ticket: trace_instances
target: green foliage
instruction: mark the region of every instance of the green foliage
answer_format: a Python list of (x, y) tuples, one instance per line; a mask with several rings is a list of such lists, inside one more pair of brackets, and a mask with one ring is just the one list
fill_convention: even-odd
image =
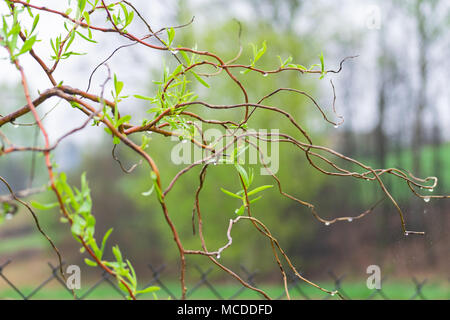
[(168, 41), (167, 46), (170, 47), (171, 47), (175, 34), (175, 32), (174, 28), (170, 27), (172, 28), (168, 28), (167, 31)]
[(18, 43), (21, 27), (19, 20), (19, 14), (25, 10), (23, 9), (15, 9), (12, 15), (2, 15), (2, 26), (0, 30), (0, 45), (8, 47), (11, 53), (11, 61), (15, 60), (20, 56), (30, 51), (35, 43), (37, 42), (37, 36), (31, 34), (34, 32), (39, 21), (39, 15), (35, 16), (32, 27), (30, 33), (25, 28), (25, 34), (26, 38), (21, 47)]
[[(164, 122), (168, 122), (168, 130), (181, 132), (180, 139), (189, 139), (199, 133), (188, 117), (181, 114), (187, 107), (174, 109), (175, 105), (193, 101), (200, 95), (206, 100), (213, 97), (217, 103), (230, 101), (241, 102), (242, 93), (235, 83), (223, 81), (214, 77), (208, 78), (204, 76), (204, 69), (214, 67), (201, 64), (206, 57), (178, 50), (175, 44), (189, 42), (188, 47), (196, 49), (196, 41), (189, 41), (189, 33), (175, 33), (175, 28), (168, 28), (165, 43), (169, 52), (184, 63), (170, 64), (157, 71), (161, 79), (152, 83), (157, 86), (154, 93), (135, 94), (134, 98), (142, 100), (149, 114), (148, 119), (142, 119), (141, 125), (148, 124), (164, 114)], [(113, 269), (121, 280), (125, 281), (137, 292), (135, 272), (129, 261), (124, 259), (117, 245), (112, 248), (115, 261), (103, 261), (106, 243), (112, 231), (108, 230), (99, 246), (95, 238), (96, 219), (92, 213), (92, 200), (85, 173), (81, 177), (81, 189), (69, 186), (65, 173), (57, 175), (56, 185), (69, 216), (60, 218), (64, 223), (70, 223), (73, 237), (79, 241), (83, 240), (96, 256), (85, 259), (86, 264), (93, 266), (103, 263)], [(254, 174), (257, 169), (239, 163), (237, 149), (232, 156), (236, 160), (233, 166), (211, 166), (213, 181), (221, 181), (222, 190), (231, 200), (226, 197), (218, 197), (216, 193), (221, 194), (217, 187), (203, 190), (208, 199), (215, 199), (219, 202), (208, 200), (201, 203), (210, 210), (218, 204), (226, 212), (233, 210), (237, 214), (244, 214), (245, 208), (255, 202), (255, 213), (260, 214), (258, 205), (266, 205), (267, 212), (278, 210), (283, 215), (287, 207), (274, 198), (269, 189), (273, 187), (268, 177), (262, 177)], [(272, 29), (267, 30), (256, 24), (246, 26), (248, 34), (255, 34), (249, 49), (236, 63), (244, 64), (250, 62), (251, 67), (265, 70), (294, 66), (302, 70), (311, 70), (315, 65), (308, 68), (291, 63), (306, 55), (300, 49), (306, 40), (300, 40), (293, 34), (280, 34)], [(68, 9), (65, 13), (86, 24), (82, 28), (70, 21), (63, 23), (67, 34), (58, 34), (49, 41), (52, 50), (51, 57), (54, 63), (82, 54), (75, 49), (77, 40), (97, 43), (90, 27), (93, 22), (92, 11), (100, 2), (77, 0), (75, 13)], [(11, 17), (3, 17), (2, 43), (8, 46), (16, 57), (29, 51), (38, 40), (36, 32), (40, 20), (39, 15), (33, 16), (33, 23), (25, 33), (27, 39), (22, 45), (18, 44), (19, 16), (21, 9), (16, 9)], [(163, 202), (164, 198), (155, 173), (151, 173), (153, 185), (149, 186), (148, 175), (139, 175), (126, 191), (136, 207), (142, 206), (146, 212), (156, 201)], [(119, 75), (114, 74), (112, 96), (115, 108), (103, 104), (102, 116), (118, 129), (132, 120), (131, 115), (122, 115), (119, 111), (122, 100), (129, 97), (123, 95), (124, 85)], [(211, 51), (221, 51), (226, 56), (235, 57), (236, 38), (217, 37), (218, 30), (210, 29), (193, 37), (206, 43), (203, 47)], [(124, 2), (108, 4), (113, 24), (125, 34), (134, 17), (134, 13)], [(270, 98), (270, 104), (278, 104), (301, 120), (307, 114), (305, 101), (300, 97), (288, 97), (282, 95)], [(265, 81), (254, 81), (261, 74), (253, 72), (240, 79), (247, 89), (251, 102), (254, 98), (271, 91), (275, 82)], [(173, 197), (177, 199), (176, 209), (182, 212), (191, 210), (192, 200), (187, 195), (195, 186), (186, 182), (180, 190), (173, 190)], [(254, 113), (251, 126), (264, 127), (282, 127), (284, 119)], [(288, 238), (299, 231), (299, 224), (296, 217), (282, 217), (264, 216), (275, 228), (281, 224), (277, 219), (287, 219), (292, 223), (284, 229), (283, 236)], [(286, 188), (312, 195), (320, 181), (314, 177), (307, 187), (297, 181), (288, 181)], [(283, 159), (287, 163), (280, 171), (282, 177), (292, 177), (301, 161), (295, 156)], [(156, 234), (164, 232), (163, 221), (155, 223), (156, 215), (143, 215), (143, 223), (138, 223), (137, 229), (150, 225), (158, 229)], [(273, 80), (283, 86), (296, 88), (299, 84), (298, 73), (286, 73), (286, 77)], [(170, 168), (164, 152), (158, 152), (154, 158), (161, 164), (160, 169), (169, 175), (179, 168)], [(268, 53), (296, 53), (275, 63), (267, 58)], [(150, 142), (155, 150), (167, 150), (167, 142), (158, 137)], [(227, 185), (236, 185), (236, 171), (247, 190), (248, 202), (243, 189), (236, 192), (227, 191), (237, 189)], [(48, 210), (58, 207), (58, 203), (44, 204), (33, 201), (33, 206), (39, 210)], [(242, 115), (238, 109), (217, 116), (229, 120)], [(230, 249), (231, 255), (247, 250), (254, 242), (250, 241), (241, 247)], [(179, 216), (173, 217), (183, 232), (190, 228)], [(220, 223), (210, 226), (207, 232), (216, 235), (222, 231)], [(150, 139), (146, 134), (142, 134), (141, 148), (149, 147)], [(315, 85), (301, 79), (300, 84), (314, 92)], [(322, 78), (325, 72), (323, 53), (320, 57)], [(214, 246), (222, 240), (216, 238), (211, 241)], [(113, 143), (117, 145), (121, 141), (114, 136)], [(214, 72), (225, 72), (218, 65)], [(188, 238), (186, 247), (195, 243)], [(82, 108), (77, 103), (73, 102), (73, 108)], [(111, 130), (105, 126), (105, 131), (112, 136)], [(243, 124), (240, 129), (248, 129), (248, 124)], [(120, 177), (116, 182), (126, 185)], [(225, 50), (215, 50), (221, 46), (225, 46)], [(301, 173), (303, 178), (310, 178), (307, 174)], [(136, 199), (136, 191), (143, 196)], [(96, 117), (93, 124), (103, 119)], [(166, 246), (165, 239), (159, 245)], [(265, 199), (260, 196), (264, 190)], [(220, 24), (217, 29), (224, 30)], [(240, 201), (236, 207), (235, 199)], [(157, 197), (149, 197), (155, 193)], [(164, 250), (170, 256), (169, 250)]]
[[(227, 153), (229, 157), (226, 162), (218, 158), (217, 165), (208, 167), (206, 180), (200, 194), (200, 203), (205, 222), (205, 236), (210, 248), (222, 247), (230, 215), (245, 214), (245, 197), (240, 186), (239, 173), (246, 182), (252, 214), (266, 223), (282, 243), (298, 243), (309, 240), (316, 228), (308, 210), (287, 201), (273, 186), (275, 181), (269, 176), (259, 176), (260, 165), (248, 165), (239, 162), (239, 158), (248, 152), (248, 146)], [(163, 121), (168, 123), (167, 129), (183, 133), (181, 139), (188, 139), (199, 133), (186, 121), (191, 119), (179, 113), (180, 109), (172, 110), (173, 106), (183, 101), (182, 96), (187, 95), (217, 104), (242, 103), (242, 94), (236, 84), (220, 76), (206, 78), (201, 75), (212, 71), (210, 66), (196, 67), (195, 73), (206, 80), (212, 89), (208, 90), (186, 69), (202, 60), (196, 55), (180, 51), (176, 54), (181, 58), (183, 66), (172, 59), (162, 68), (154, 70), (150, 79), (160, 74), (160, 80), (149, 83), (149, 93), (134, 94), (151, 115), (142, 124), (151, 122), (164, 112), (168, 112)], [(143, 237), (150, 232), (149, 240), (158, 239), (149, 253), (159, 257), (163, 251), (164, 261), (175, 262), (178, 258), (176, 252), (162, 249), (171, 246), (172, 239), (166, 237), (166, 222), (158, 213), (159, 204), (155, 186), (149, 185), (145, 169), (136, 168), (136, 174), (122, 176), (118, 171), (115, 182), (118, 197), (126, 193), (126, 200), (133, 209), (133, 217), (120, 220), (121, 226), (131, 228)], [(277, 69), (282, 63), (286, 67), (294, 61), (303, 61), (307, 65), (316, 58), (310, 51), (319, 52), (309, 39), (300, 39), (294, 34), (280, 34), (271, 28), (257, 25), (243, 25), (246, 34), (253, 35), (251, 39), (243, 38), (242, 42), (258, 43), (255, 56), (252, 47), (248, 48), (235, 63), (244, 65), (259, 55), (256, 66), (264, 70)], [(313, 171), (299, 169), (308, 165), (301, 155), (292, 146), (280, 144), (280, 169), (278, 174), (285, 192), (308, 199), (314, 197), (324, 178)], [(183, 213), (192, 211), (199, 173), (199, 167), (183, 175), (169, 194), (166, 203), (169, 212), (174, 212), (171, 217), (188, 249), (199, 245), (192, 235), (192, 223)], [(230, 23), (192, 34), (188, 31), (178, 32), (175, 38), (186, 47), (200, 47), (212, 52), (220, 52), (226, 62), (237, 54), (238, 45), (233, 32), (237, 25)], [(246, 88), (251, 102), (273, 91), (275, 87), (300, 87), (314, 96), (317, 80), (299, 76), (297, 72), (284, 72), (282, 76), (262, 78), (260, 73), (252, 72), (239, 79)], [(244, 260), (249, 264), (258, 261), (258, 268), (265, 270), (272, 268), (273, 257), (270, 252), (254, 251), (255, 246), (262, 245), (260, 236), (246, 231), (244, 240), (226, 250), (231, 263)], [(264, 102), (268, 105), (279, 106), (294, 116), (300, 122), (307, 117), (320, 116), (303, 96), (280, 93)], [(151, 149), (159, 151), (151, 153), (161, 172), (164, 172), (163, 185), (182, 168), (172, 164), (170, 157), (171, 142), (166, 138), (151, 133)], [(298, 137), (298, 132), (290, 127), (285, 118), (257, 111), (252, 116), (252, 121), (240, 128), (282, 128), (285, 133)], [(214, 119), (241, 121), (243, 110), (231, 109), (221, 112), (214, 112)], [(123, 153), (122, 157), (134, 162), (135, 158), (131, 154)], [(148, 145), (148, 134), (142, 134), (144, 147)], [(268, 59), (269, 55), (284, 57), (280, 61)], [(202, 130), (210, 129), (212, 125), (202, 124)], [(139, 255), (138, 249), (129, 248), (130, 252)], [(234, 162), (244, 169), (245, 173), (239, 171)], [(203, 108), (207, 120), (211, 113)], [(101, 171), (95, 170), (96, 174), (109, 174)], [(168, 84), (167, 90), (163, 97), (163, 89)], [(267, 45), (264, 53), (264, 39)], [(316, 137), (317, 144), (322, 140)], [(291, 59), (286, 53), (293, 54)], [(310, 130), (306, 122), (305, 129)], [(199, 259), (196, 263), (203, 264)]]
[(2, 224), (8, 215), (15, 213), (15, 212), (17, 208), (16, 208), (8, 202), (5, 201), (0, 204), (0, 224)]
[[(248, 196), (249, 204), (253, 203), (261, 199), (261, 196), (250, 200), (250, 196), (265, 190), (273, 187), (273, 185), (264, 185), (256, 188), (250, 191), (247, 191), (247, 196), (245, 193), (246, 190), (250, 188), (250, 187), (253, 182), (254, 176), (254, 172), (252, 168), (250, 168), (249, 173), (245, 170), (243, 166), (242, 166), (235, 161), (234, 165), (245, 187), (245, 190), (243, 189), (235, 193), (234, 193), (223, 188), (220, 188), (222, 192), (234, 198), (241, 199), (242, 205), (234, 211), (237, 215), (241, 215), (244, 213), (245, 209), (248, 206), (247, 199)], [(237, 147), (235, 151), (236, 154)]]
[[(169, 67), (165, 67), (163, 71), (163, 78), (159, 81), (153, 81), (157, 86), (157, 93), (152, 97), (135, 94), (134, 97), (138, 99), (150, 102), (151, 107), (146, 111), (154, 116), (150, 119), (144, 119), (143, 125), (156, 119), (163, 113), (167, 114), (163, 119), (170, 124), (170, 129), (176, 130), (181, 133), (180, 139), (187, 139), (195, 135), (196, 129), (194, 125), (188, 124), (185, 118), (179, 115), (186, 109), (185, 107), (173, 108), (176, 105), (193, 101), (199, 96), (191, 90), (191, 82), (188, 78), (185, 71), (191, 64), (186, 66), (180, 64), (174, 68), (171, 73)], [(188, 73), (193, 75), (197, 81), (206, 87), (210, 86), (197, 74), (191, 70)], [(196, 63), (195, 54), (190, 58), (185, 55), (187, 60), (191, 63)], [(144, 145), (149, 142), (147, 140)]]
[[(265, 53), (267, 49), (267, 43), (265, 39), (262, 44), (262, 47), (258, 49), (258, 48), (255, 44), (251, 43), (250, 45), (251, 45), (253, 53), (253, 59), (250, 60), (250, 65), (251, 67), (255, 67), (256, 63)], [(245, 74), (249, 72), (250, 70), (251, 69), (247, 69), (243, 71), (241, 71), (241, 74)]]
[(320, 57), (319, 55), (321, 66), (321, 75), (320, 79), (323, 79), (326, 73), (324, 63), (324, 59), (323, 52), (321, 52)]
[[(88, 266), (97, 267), (99, 262), (113, 270), (116, 276), (118, 285), (124, 292), (128, 293), (128, 290), (123, 283), (124, 282), (128, 285), (134, 295), (143, 292), (151, 292), (160, 289), (156, 287), (150, 287), (140, 291), (137, 288), (137, 279), (136, 274), (129, 260), (124, 259), (119, 247), (116, 245), (111, 248), (116, 261), (107, 261), (103, 259), (106, 247), (106, 243), (113, 230), (112, 228), (107, 231), (103, 237), (101, 242), (101, 246), (99, 247), (95, 238), (95, 230), (96, 220), (92, 212), (92, 200), (85, 172), (81, 176), (81, 189), (74, 187), (73, 188), (68, 184), (66, 174), (62, 172), (57, 177), (55, 181), (56, 188), (61, 196), (61, 200), (67, 213), (67, 217), (65, 223), (71, 221), (71, 231), (74, 238), (79, 242), (84, 244), (80, 251), (85, 252), (85, 244), (94, 253), (96, 262), (86, 257), (84, 261)], [(43, 210), (48, 210), (58, 206), (58, 203), (42, 204), (33, 201), (33, 205), (36, 209)]]

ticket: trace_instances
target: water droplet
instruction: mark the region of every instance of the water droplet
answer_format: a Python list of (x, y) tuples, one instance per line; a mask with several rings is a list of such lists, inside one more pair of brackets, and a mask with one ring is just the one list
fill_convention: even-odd
[(217, 161), (219, 161), (215, 158), (211, 158), (208, 162), (210, 164), (217, 165)]
[(18, 124), (14, 124), (13, 126), (14, 128), (18, 128), (20, 126)]
[(5, 219), (7, 220), (11, 220), (13, 218), (13, 214), (9, 213), (5, 215)]
[(219, 252), (216, 257), (216, 259), (220, 259), (221, 256)]
[(187, 139), (184, 139), (180, 142), (184, 143), (187, 143)]
[(268, 73), (263, 73), (263, 77), (267, 77), (268, 75)]
[(406, 232), (404, 233), (406, 237), (407, 236), (409, 235), (409, 232)]
[(348, 218), (348, 222), (352, 222), (353, 220), (353, 218)]
[(427, 203), (430, 201), (430, 197), (424, 197), (423, 200)]
[(434, 190), (432, 187), (430, 190), (429, 188), (429, 192), (433, 192)]
[(170, 50), (172, 54), (176, 55), (179, 51), (177, 50)]
[(331, 291), (331, 296), (334, 296), (337, 292), (338, 291), (333, 291), (332, 293)]
[(328, 226), (330, 225), (330, 222), (325, 222), (325, 225)]
[(334, 127), (335, 128), (337, 129), (339, 126), (338, 124), (335, 124)]
[(366, 181), (370, 181), (370, 179), (368, 178), (366, 178)]

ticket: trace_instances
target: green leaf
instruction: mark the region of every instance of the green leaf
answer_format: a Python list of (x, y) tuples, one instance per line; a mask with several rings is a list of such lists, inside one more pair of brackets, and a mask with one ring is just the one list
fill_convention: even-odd
[(155, 189), (159, 198), (161, 202), (163, 202), (162, 193), (162, 192), (158, 184), (157, 176), (155, 172), (153, 171), (152, 170), (150, 174), (154, 183)]
[(149, 196), (153, 193), (155, 186), (156, 185), (153, 185), (150, 190), (149, 190), (145, 192), (140, 193), (144, 196)]
[[(262, 48), (260, 48), (254, 57), (254, 59), (253, 63), (256, 63), (264, 54), (266, 52), (267, 46), (266, 39), (265, 41), (264, 39)], [(255, 49), (254, 50), (255, 52)]]
[(130, 261), (127, 258), (126, 262), (130, 271), (131, 271), (131, 275), (127, 278), (130, 280), (130, 284), (131, 283), (133, 288), (135, 289), (137, 285), (137, 279), (135, 271)]
[(249, 170), (250, 174), (249, 175), (249, 186), (253, 183), (254, 175), (254, 171), (252, 167), (250, 167)]
[(94, 216), (93, 215), (89, 215), (88, 217), (87, 215), (86, 222), (86, 226), (89, 227), (95, 226), (96, 220)]
[(33, 46), (36, 41), (36, 36), (33, 36), (31, 37), (25, 41), (19, 53), (17, 54), (19, 55), (23, 54), (31, 50)]
[(36, 27), (39, 21), (40, 16), (38, 15), (40, 14), (37, 14), (34, 19), (31, 31), (30, 30), (30, 34), (32, 34)]
[(156, 286), (152, 286), (148, 287), (142, 290), (136, 291), (137, 294), (143, 294), (153, 292), (160, 290), (160, 288)]
[(83, 172), (81, 176), (81, 187), (83, 196), (85, 197), (89, 196), (90, 191), (86, 177), (86, 172)]
[(84, 260), (87, 265), (92, 267), (96, 267), (97, 265), (97, 263), (96, 262), (91, 260), (87, 258), (84, 259)]
[(198, 81), (204, 86), (208, 88), (210, 88), (209, 84), (203, 80), (200, 76), (193, 71), (191, 69), (191, 72)]
[(112, 135), (112, 132), (109, 127), (104, 127), (105, 132), (109, 134), (110, 135)]
[(34, 201), (32, 201), (31, 204), (33, 207), (39, 210), (49, 210), (58, 206), (60, 204), (56, 203), (44, 204)]
[(262, 191), (273, 187), (273, 185), (265, 185), (258, 187), (247, 193), (248, 196), (250, 196)]
[(75, 32), (82, 37), (84, 39), (89, 42), (93, 43), (97, 43), (98, 42), (92, 39), (90, 39), (78, 31)]
[(242, 197), (223, 188), (220, 188), (222, 192), (232, 197), (242, 200)]
[(86, 5), (87, 0), (78, 0), (78, 8), (81, 14), (84, 10)]
[(118, 245), (112, 247), (112, 250), (117, 262), (119, 263), (119, 266), (123, 264), (123, 258), (119, 248)]
[(117, 121), (117, 123), (115, 125), (116, 128), (120, 126), (122, 124), (131, 120), (131, 115), (126, 115), (122, 117)]
[(86, 10), (83, 14), (83, 16), (85, 19), (88, 26), (90, 25), (90, 16), (88, 12)]
[(69, 40), (66, 45), (65, 48), (64, 52), (66, 52), (69, 48), (73, 42), (75, 38), (76, 34), (74, 31), (71, 31), (70, 35)]
[(173, 27), (167, 29), (168, 41), (168, 46), (171, 46), (172, 43), (175, 35), (175, 31)]
[(320, 55), (319, 58), (320, 56), (321, 68), (321, 75), (320, 79), (323, 79), (326, 74), (324, 63), (324, 58), (323, 53), (322, 51)]
[(125, 26), (128, 26), (132, 21), (134, 17), (134, 11), (131, 11), (126, 20)]
[(250, 187), (249, 186), (249, 180), (248, 175), (244, 168), (240, 165), (236, 163), (235, 162), (235, 166), (239, 173), (243, 181), (246, 188)]
[(323, 52), (321, 52), (320, 57), (319, 55), (321, 64), (321, 70), (323, 74), (324, 71), (324, 59)]
[(77, 102), (71, 101), (70, 103), (73, 108), (77, 108), (82, 110), (82, 108)]
[(128, 293), (128, 290), (126, 286), (120, 281), (119, 282), (119, 278), (117, 279), (118, 281), (118, 285), (121, 290), (127, 293)]
[(306, 71), (308, 70), (305, 66), (298, 64), (288, 64), (287, 67), (291, 68), (295, 68)]
[(140, 95), (133, 95), (134, 97), (139, 99), (152, 101), (153, 99), (154, 101), (154, 98)]
[(261, 196), (258, 197), (254, 199), (250, 200), (250, 203), (253, 203), (261, 199), (263, 197)]
[(242, 206), (238, 209), (235, 210), (235, 212), (237, 215), (241, 215), (244, 214), (245, 207), (244, 205)]
[(83, 233), (86, 223), (84, 219), (79, 216), (74, 216), (73, 221), (73, 223), (71, 227), (71, 230), (74, 235), (81, 236)]
[(83, 202), (77, 211), (81, 214), (90, 214), (92, 206), (92, 203), (89, 201), (83, 201)]
[(285, 60), (283, 61), (280, 56), (278, 56), (280, 63), (280, 68), (284, 68), (286, 65), (291, 64), (289, 63), (293, 60), (292, 56), (290, 56)]
[(124, 84), (123, 82), (119, 81), (118, 80), (116, 75), (114, 75), (114, 86), (117, 98), (119, 96), (123, 88)]
[(185, 53), (187, 52), (181, 51), (180, 52), (181, 56), (183, 57), (189, 67), (191, 64), (191, 60), (187, 54)]
[[(95, 238), (91, 237), (86, 244), (90, 246), (91, 246), (92, 250), (97, 258), (102, 256), (99, 248), (96, 242)], [(101, 259), (100, 257), (99, 259)]]
[(102, 255), (103, 255), (106, 244), (107, 241), (109, 237), (113, 230), (113, 228), (110, 228), (105, 234), (103, 238), (101, 247), (100, 252), (101, 250), (101, 256), (97, 258), (101, 259)]

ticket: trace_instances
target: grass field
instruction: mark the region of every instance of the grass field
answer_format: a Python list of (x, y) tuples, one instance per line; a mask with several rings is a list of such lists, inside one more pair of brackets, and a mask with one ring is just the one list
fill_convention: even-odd
[[(415, 295), (416, 287), (412, 281), (398, 281), (383, 285), (382, 292), (390, 299), (401, 299), (422, 298)], [(427, 282), (422, 289), (422, 294), (425, 299), (450, 299), (450, 288), (449, 281), (444, 279), (440, 282)], [(52, 280), (48, 285), (37, 292), (31, 299), (72, 299), (71, 294), (61, 286), (56, 283), (56, 280)], [(347, 297), (351, 299), (367, 299), (373, 291), (368, 289), (363, 282), (350, 282), (343, 284), (341, 292)], [(85, 299), (122, 299), (121, 295), (107, 283), (103, 283), (85, 297)], [(204, 284), (191, 292), (188, 291), (188, 299), (219, 299), (209, 287)], [(240, 290), (241, 286), (222, 284), (214, 284), (214, 288), (220, 295), (224, 299), (230, 299), (236, 292)], [(303, 293), (307, 295), (310, 299), (324, 299), (327, 295), (312, 287), (305, 285), (298, 286)], [(273, 299), (277, 299), (283, 294), (284, 290), (282, 287), (273, 285), (264, 285), (259, 287), (266, 291)], [(20, 295), (12, 289), (0, 289), (0, 299), (21, 299)], [(139, 299), (170, 299), (169, 295), (162, 289), (154, 294), (150, 293), (139, 297)], [(246, 289), (233, 299), (261, 299), (260, 295), (250, 290)], [(169, 282), (165, 285), (172, 293), (179, 297), (179, 285), (175, 282)], [(295, 288), (291, 288), (290, 293), (292, 299), (307, 299)], [(81, 296), (88, 291), (89, 287), (76, 290), (76, 295)], [(26, 295), (30, 294), (35, 288), (19, 288)], [(322, 286), (329, 289), (334, 289), (333, 283), (321, 283)], [(383, 299), (382, 295), (376, 294), (372, 299)], [(338, 299), (337, 296), (329, 298)]]

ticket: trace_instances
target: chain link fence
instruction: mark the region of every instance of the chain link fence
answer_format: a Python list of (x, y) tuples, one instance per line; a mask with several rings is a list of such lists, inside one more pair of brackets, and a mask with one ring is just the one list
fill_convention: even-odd
[[(90, 299), (98, 288), (103, 285), (108, 285), (110, 293), (108, 298), (115, 299), (127, 299), (127, 295), (118, 287), (116, 279), (104, 271), (98, 279), (85, 290), (82, 294), (78, 294), (67, 287), (66, 283), (61, 276), (60, 271), (60, 266), (48, 263), (49, 271), (48, 277), (27, 294), (17, 286), (5, 273), (6, 268), (12, 264), (12, 260), (9, 260), (0, 265), (0, 277), (7, 285), (11, 289), (17, 294), (19, 298), (24, 300), (39, 299), (38, 294), (45, 290), (51, 282), (56, 283), (70, 295), (66, 297), (79, 300)], [(189, 300), (201, 288), (206, 288), (209, 293), (209, 298), (221, 300), (232, 300), (241, 298), (244, 291), (249, 289), (243, 286), (237, 287), (235, 291), (231, 292), (221, 292), (221, 288), (213, 283), (210, 279), (213, 269), (212, 267), (205, 270), (198, 266), (194, 266), (198, 273), (199, 279), (196, 283), (192, 284), (187, 292), (186, 296)], [(344, 276), (339, 276), (331, 271), (329, 273), (330, 279), (334, 287), (333, 290), (337, 290), (347, 299), (368, 299), (381, 299), (388, 300), (396, 298), (389, 295), (384, 288), (371, 290), (370, 294), (364, 297), (353, 297), (345, 291)], [(158, 293), (164, 293), (168, 299), (176, 300), (180, 298), (162, 278), (166, 269), (165, 264), (158, 267), (151, 265), (147, 265), (153, 277), (144, 288), (155, 286), (161, 287)], [(296, 295), (295, 299), (300, 299), (309, 300), (318, 298), (306, 292), (305, 288), (306, 284), (292, 274), (288, 274), (288, 287), (290, 292), (294, 292)], [(411, 279), (412, 289), (409, 296), (409, 300), (420, 299), (425, 300), (429, 298), (424, 294), (424, 289), (428, 282), (428, 279), (419, 280), (413, 276)], [(252, 272), (241, 266), (242, 272), (242, 278), (251, 285), (255, 287), (259, 287), (255, 281), (256, 271)], [(450, 278), (446, 279), (447, 293), (438, 299), (450, 299), (450, 290), (448, 290), (450, 282)], [(283, 290), (283, 293), (277, 296), (272, 296), (276, 299), (286, 299), (286, 295)], [(329, 295), (324, 295), (321, 299), (328, 299), (333, 298)], [(381, 280), (382, 284), (386, 282), (386, 277)], [(0, 299), (4, 299), (9, 297), (2, 297), (0, 289)], [(143, 298), (138, 293), (137, 298)]]

